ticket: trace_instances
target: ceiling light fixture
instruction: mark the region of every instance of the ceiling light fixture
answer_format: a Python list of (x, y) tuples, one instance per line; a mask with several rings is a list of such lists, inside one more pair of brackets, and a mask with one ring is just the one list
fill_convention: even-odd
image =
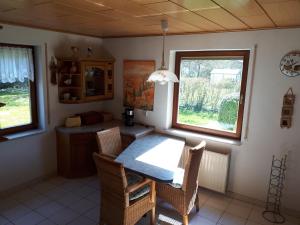
[(168, 28), (168, 21), (166, 20), (162, 20), (161, 22), (161, 26), (163, 33), (163, 41), (162, 60), (161, 67), (157, 70), (150, 74), (147, 81), (150, 82), (157, 82), (162, 85), (163, 85), (169, 82), (179, 82), (178, 78), (177, 77), (173, 72), (169, 71), (165, 64), (164, 56), (165, 54), (165, 38)]

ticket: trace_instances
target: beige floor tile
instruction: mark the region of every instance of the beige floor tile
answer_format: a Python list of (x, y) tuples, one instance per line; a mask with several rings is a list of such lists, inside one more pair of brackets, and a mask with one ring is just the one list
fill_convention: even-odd
[(47, 197), (53, 200), (56, 200), (61, 198), (67, 194), (68, 193), (70, 192), (64, 191), (66, 190), (61, 187), (57, 187), (59, 188), (52, 189), (48, 191), (45, 193), (43, 194)]
[(95, 178), (97, 179), (91, 180), (90, 181), (86, 183), (86, 185), (97, 190), (99, 190), (100, 186), (99, 188), (99, 178)]
[(76, 191), (74, 190), (78, 189), (84, 185), (84, 183), (74, 180), (70, 181), (68, 181), (64, 183), (64, 184), (60, 186), (64, 191), (69, 192)]
[(232, 200), (232, 199), (229, 198), (223, 195), (211, 195), (206, 202), (205, 205), (209, 205), (209, 206), (222, 210), (228, 209), (227, 208)]
[(82, 216), (80, 217), (75, 219), (75, 220), (68, 224), (69, 225), (98, 225), (98, 223), (86, 217)]
[(85, 198), (96, 203), (96, 204), (100, 204), (100, 193), (99, 189), (97, 192), (95, 189), (95, 191), (86, 196)]
[(215, 223), (219, 220), (223, 212), (222, 210), (215, 208), (212, 207), (205, 204), (202, 208), (201, 206), (199, 213), (198, 211), (198, 215), (203, 217)]
[(190, 219), (189, 224), (190, 225), (215, 225), (216, 223), (209, 220), (205, 218), (198, 215)]
[(31, 209), (23, 205), (19, 204), (7, 209), (6, 209), (0, 214), (11, 221), (15, 221), (24, 216), (30, 212), (31, 212)]
[(57, 225), (51, 221), (47, 219), (38, 224), (39, 225)]
[(208, 191), (204, 191), (200, 189), (199, 188), (198, 194), (199, 202), (199, 206), (201, 207), (206, 203), (210, 196), (210, 193)]
[(298, 218), (292, 216), (286, 215), (284, 215), (286, 219), (286, 223), (289, 224), (295, 224), (300, 225), (300, 217)]
[(269, 222), (265, 219), (263, 218), (262, 213), (264, 210), (264, 208), (255, 206), (254, 205), (253, 209), (252, 209), (249, 217), (248, 220), (262, 225), (273, 225), (273, 224)]
[(86, 186), (82, 186), (77, 189), (73, 191), (72, 192), (72, 193), (81, 197), (85, 197), (89, 195), (90, 194), (95, 192), (95, 189), (94, 189), (90, 187), (85, 185)]
[(35, 212), (32, 211), (28, 214), (27, 214), (14, 222), (15, 225), (35, 225), (39, 223), (44, 220), (45, 220), (45, 217), (42, 216)]
[(56, 188), (56, 186), (47, 181), (43, 181), (45, 182), (39, 183), (31, 187), (32, 190), (34, 191), (42, 194), (47, 192), (52, 189)]
[(248, 218), (250, 214), (252, 209), (254, 206), (250, 204), (237, 200), (233, 200), (230, 204), (226, 210), (226, 212), (227, 212), (233, 215), (246, 219)]
[(57, 202), (63, 205), (68, 207), (74, 204), (82, 199), (82, 198), (77, 195), (72, 193), (69, 193), (67, 194), (61, 198), (56, 200), (58, 201)]
[(58, 211), (51, 215), (49, 219), (56, 224), (60, 225), (64, 225), (69, 223), (73, 221), (74, 220), (79, 217), (79, 214), (78, 214), (71, 210), (66, 208), (62, 208), (64, 209)]
[(64, 207), (60, 204), (56, 202), (52, 201), (53, 202), (50, 202), (34, 210), (37, 212), (42, 215), (46, 217), (49, 217), (56, 212), (63, 209)]
[(85, 216), (94, 221), (97, 222), (99, 221), (99, 217), (100, 211), (99, 207), (96, 207), (90, 210), (85, 213), (84, 212), (84, 216)]
[(246, 220), (246, 225), (261, 225), (261, 224), (253, 222), (248, 220), (247, 222)]
[(70, 206), (68, 207), (70, 208), (74, 211), (80, 214), (82, 214), (95, 207), (96, 205), (97, 204), (93, 202), (86, 199), (81, 199), (80, 201), (76, 202)]
[(44, 205), (49, 202), (50, 202), (50, 199), (44, 196), (40, 195), (36, 196), (30, 199), (28, 199), (22, 202), (23, 204), (32, 209), (35, 209), (42, 206), (43, 205)]
[(0, 225), (5, 225), (9, 223), (9, 220), (0, 215)]
[(228, 213), (224, 213), (218, 223), (218, 224), (225, 225), (245, 225), (246, 221), (247, 220)]

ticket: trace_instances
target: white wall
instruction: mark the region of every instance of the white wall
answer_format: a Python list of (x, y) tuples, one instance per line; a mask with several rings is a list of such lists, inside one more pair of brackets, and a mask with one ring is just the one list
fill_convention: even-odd
[[(300, 29), (286, 29), (278, 30), (243, 32), (198, 35), (178, 36), (167, 36), (167, 46), (168, 52), (175, 50), (233, 49), (253, 49), (254, 44), (258, 45), (254, 81), (252, 103), (250, 110), (251, 115), (250, 119), (248, 140), (242, 140), (241, 146), (231, 145), (208, 141), (208, 148), (226, 148), (232, 150), (232, 158), (230, 172), (229, 187), (230, 191), (257, 199), (265, 200), (268, 184), (271, 159), (273, 154), (279, 156), (284, 153), (289, 152), (286, 184), (284, 195), (284, 206), (296, 210), (300, 211), (300, 194), (298, 190), (300, 185), (300, 178), (299, 174), (300, 168), (300, 104), (299, 97), (300, 77), (288, 78), (282, 75), (279, 70), (279, 63), (282, 56), (292, 50), (300, 49)], [(123, 96), (122, 89), (123, 81), (122, 72), (124, 59), (155, 59), (158, 67), (161, 59), (161, 37), (144, 37), (138, 38), (104, 39), (104, 45), (116, 59), (115, 99), (105, 104), (105, 108), (114, 112), (119, 118), (123, 109), (122, 104)], [(154, 111), (147, 114), (141, 111), (137, 111), (137, 120), (154, 125), (161, 130), (170, 127), (172, 86), (155, 86)], [(283, 96), (289, 87), (293, 87), (296, 98), (292, 128), (282, 130), (279, 126)], [(188, 141), (196, 142), (197, 140), (188, 137)], [(248, 85), (250, 84), (251, 72), (248, 79)], [(247, 95), (246, 106), (249, 99)], [(173, 62), (173, 56), (170, 61)]]
[[(50, 109), (51, 123), (47, 128), (46, 132), (40, 134), (0, 143), (0, 192), (29, 181), (36, 178), (56, 171), (56, 144), (54, 127), (63, 123), (65, 117), (72, 114), (91, 110), (100, 110), (102, 107), (102, 102), (88, 103), (77, 105), (60, 104), (58, 101), (58, 90), (56, 85), (49, 84), (50, 98)], [(92, 46), (95, 56), (102, 56), (107, 54), (102, 47), (102, 39), (40, 30), (14, 26), (3, 25), (4, 29), (0, 31), (0, 43), (27, 44), (37, 46), (38, 52), (38, 59), (40, 71), (38, 75), (43, 87), (40, 88), (44, 93), (40, 93), (39, 97), (41, 101), (45, 100), (45, 78), (45, 54), (44, 43), (48, 44), (48, 59), (50, 60), (51, 56), (71, 56), (70, 46), (77, 46), (82, 50), (82, 55), (86, 55), (86, 50), (88, 46)], [(48, 118), (45, 114), (41, 116)]]

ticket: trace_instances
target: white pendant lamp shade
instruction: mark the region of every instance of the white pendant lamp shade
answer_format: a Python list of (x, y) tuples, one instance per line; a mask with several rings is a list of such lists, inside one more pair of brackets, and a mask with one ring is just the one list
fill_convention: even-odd
[(147, 80), (149, 82), (157, 82), (162, 85), (163, 85), (169, 82), (174, 82), (172, 83), (179, 82), (179, 81), (177, 77), (173, 72), (169, 71), (165, 65), (164, 58), (165, 40), (166, 33), (168, 29), (168, 24), (166, 20), (162, 20), (161, 22), (161, 26), (163, 31), (163, 42), (162, 59), (162, 63), (160, 68), (152, 73), (150, 75)]
[(147, 81), (150, 82), (157, 82), (162, 85), (163, 85), (169, 82), (179, 82), (179, 81), (176, 75), (170, 71), (164, 68), (161, 68), (151, 73)]

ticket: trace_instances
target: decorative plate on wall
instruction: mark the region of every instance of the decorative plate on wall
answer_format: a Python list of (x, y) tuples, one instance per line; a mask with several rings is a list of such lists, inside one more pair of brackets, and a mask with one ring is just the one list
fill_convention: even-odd
[(280, 69), (283, 74), (287, 76), (292, 77), (299, 76), (300, 74), (300, 51), (292, 51), (283, 56), (280, 63)]

